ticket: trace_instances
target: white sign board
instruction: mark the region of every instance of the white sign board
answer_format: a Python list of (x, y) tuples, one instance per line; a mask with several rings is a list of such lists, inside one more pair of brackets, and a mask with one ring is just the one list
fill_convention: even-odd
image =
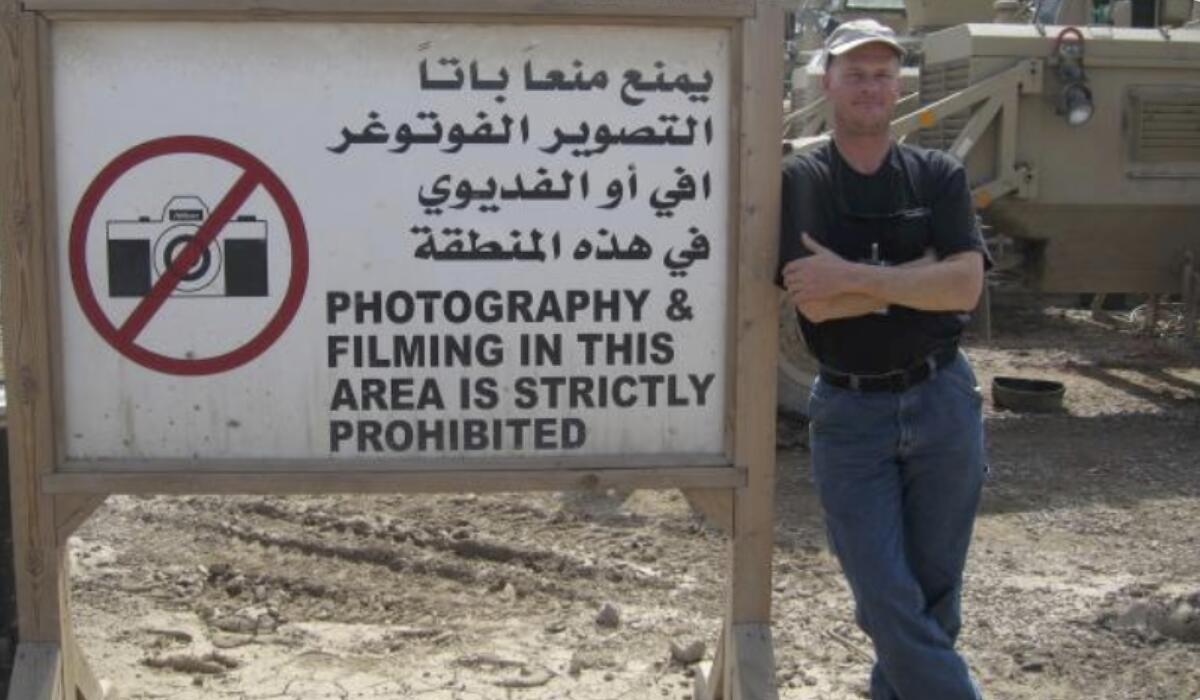
[(70, 460), (178, 458), (376, 458), (620, 456), (634, 454), (719, 454), (724, 452), (730, 273), (730, 48), (727, 30), (535, 25), (55, 22), (51, 42), (59, 243), (64, 446)]

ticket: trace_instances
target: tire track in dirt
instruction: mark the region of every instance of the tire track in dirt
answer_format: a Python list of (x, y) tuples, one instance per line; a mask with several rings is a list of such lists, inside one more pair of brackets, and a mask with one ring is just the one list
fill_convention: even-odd
[[(483, 587), (490, 593), (504, 592), (508, 587), (517, 598), (538, 594), (562, 601), (596, 605), (618, 593), (611, 589), (671, 590), (678, 583), (636, 563), (619, 561), (597, 563), (576, 555), (548, 549), (515, 545), (481, 538), (455, 523), (463, 518), (411, 528), (400, 519), (377, 513), (330, 513), (313, 504), (272, 499), (242, 501), (231, 499), (221, 502), (186, 499), (171, 511), (147, 510), (136, 513), (136, 519), (150, 526), (157, 522), (167, 526), (211, 533), (220, 538), (305, 557), (316, 557), (336, 568), (346, 565), (376, 567), (401, 575), (434, 577), (465, 588)], [(344, 605), (355, 596), (337, 590), (344, 582), (310, 591), (301, 581), (278, 582), (291, 592)], [(258, 573), (245, 572), (259, 585), (272, 585)], [(221, 556), (215, 552), (212, 560), (220, 568)]]
[[(453, 561), (443, 562), (429, 571), (406, 567), (388, 556), (389, 548), (363, 547), (338, 547), (333, 555), (352, 561), (364, 559), (373, 563), (384, 563), (397, 571), (410, 570), (468, 582), (479, 580), (480, 575), (472, 568), (480, 562), (505, 565), (542, 576), (554, 576), (569, 580), (602, 580), (614, 583), (627, 583), (651, 589), (671, 589), (676, 584), (655, 571), (626, 562), (601, 563), (563, 552), (510, 544), (481, 538), (460, 526), (452, 531), (445, 527), (427, 526), (418, 529), (403, 525), (396, 519), (375, 514), (373, 523), (365, 517), (347, 517), (301, 508), (286, 508), (275, 502), (261, 501), (236, 505), (238, 511), (325, 532), (351, 532), (356, 536), (406, 545), (440, 554), (451, 554), (468, 561), (465, 566)], [(268, 544), (280, 546), (276, 536), (263, 532), (257, 535), (239, 534), (241, 538), (260, 537)], [(304, 550), (304, 542), (295, 542), (293, 546)], [(330, 546), (321, 544), (318, 549)], [(315, 554), (321, 551), (305, 552)]]

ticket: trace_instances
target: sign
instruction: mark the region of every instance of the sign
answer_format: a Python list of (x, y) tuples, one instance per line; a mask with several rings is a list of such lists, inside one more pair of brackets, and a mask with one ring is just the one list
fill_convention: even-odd
[(74, 223), (59, 244), (64, 270), (62, 327), (65, 447), (67, 459), (110, 461), (161, 458), (298, 458), (406, 459), (721, 454), (725, 451), (731, 273), (730, 34), (727, 29), (532, 25), (80, 22), (55, 24), (52, 48), (59, 220)]
[[(307, 243), (300, 211), (281, 180), (263, 163), (236, 146), (211, 138), (179, 136), (155, 140), (130, 149), (106, 166), (85, 193), (72, 222), (69, 250), (71, 279), (81, 308), (96, 331), (123, 355), (149, 369), (180, 375), (210, 374), (229, 370), (255, 359), (279, 338), (298, 310), (304, 292), (308, 266)], [(136, 339), (157, 313), (178, 314), (179, 303), (164, 312), (169, 297), (183, 298), (209, 296), (231, 299), (268, 296), (267, 223), (253, 215), (237, 215), (249, 197), (260, 186), (266, 190), (283, 217), (290, 246), (291, 270), (281, 304), (264, 329), (233, 350), (215, 357), (173, 356), (145, 348)], [(211, 212), (197, 196), (175, 196), (167, 202), (160, 217), (141, 216), (136, 220), (108, 220), (105, 225), (105, 264), (108, 295), (113, 298), (132, 297), (140, 301), (124, 320), (110, 319), (97, 295), (97, 271), (88, 269), (88, 235), (100, 227), (96, 215), (101, 203), (124, 174), (153, 158), (180, 154), (206, 154), (241, 168), (241, 175)], [(234, 313), (237, 304), (227, 306)]]

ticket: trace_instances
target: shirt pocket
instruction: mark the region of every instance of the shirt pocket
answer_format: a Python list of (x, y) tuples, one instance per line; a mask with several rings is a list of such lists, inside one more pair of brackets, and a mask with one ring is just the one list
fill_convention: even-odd
[(894, 264), (903, 264), (921, 258), (933, 244), (931, 211), (926, 208), (916, 208), (898, 212), (882, 245), (886, 258)]

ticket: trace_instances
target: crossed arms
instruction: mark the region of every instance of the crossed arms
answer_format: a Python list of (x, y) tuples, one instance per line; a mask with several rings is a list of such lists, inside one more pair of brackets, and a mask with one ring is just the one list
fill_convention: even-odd
[(813, 255), (790, 261), (783, 269), (783, 282), (791, 303), (813, 323), (863, 315), (894, 304), (927, 311), (966, 311), (975, 307), (982, 289), (984, 267), (982, 254), (976, 251), (963, 251), (938, 260), (931, 249), (921, 258), (895, 267), (883, 267), (847, 261), (818, 243), (805, 232), (801, 239)]

